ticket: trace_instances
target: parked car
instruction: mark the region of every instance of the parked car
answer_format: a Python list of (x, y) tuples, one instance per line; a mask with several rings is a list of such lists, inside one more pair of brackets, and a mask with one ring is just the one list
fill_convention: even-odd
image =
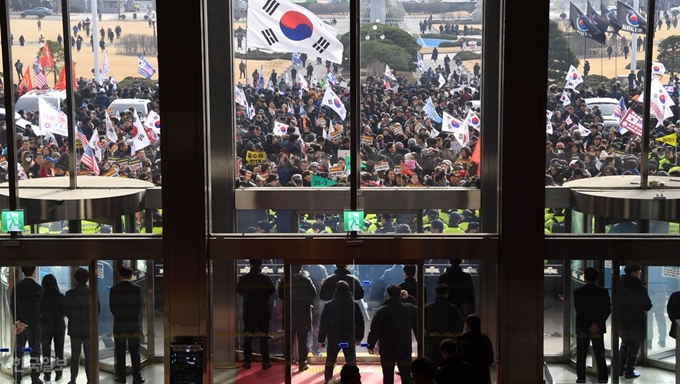
[(21, 110), (26, 111), (35, 111), (39, 109), (39, 97), (43, 98), (53, 105), (54, 107), (59, 108), (62, 106), (62, 102), (66, 99), (66, 91), (62, 90), (33, 90), (21, 96), (17, 101), (15, 105), (15, 110), (17, 111)]
[[(15, 113), (15, 133), (24, 133), (26, 125), (31, 124), (33, 130), (37, 135), (41, 135), (42, 133), (39, 126), (31, 123), (27, 120), (23, 119), (16, 111)], [(6, 113), (4, 107), (0, 107), (0, 122), (6, 122)]]
[(605, 128), (615, 127), (619, 127), (619, 118), (614, 115), (614, 110), (618, 104), (618, 100), (611, 98), (586, 98), (584, 100), (588, 108), (592, 109), (595, 105), (598, 107), (602, 115), (603, 121)]
[(21, 14), (22, 17), (25, 17), (29, 15), (35, 15), (33, 16), (43, 17), (52, 14), (52, 10), (48, 8), (44, 7), (36, 7), (31, 9), (23, 11)]

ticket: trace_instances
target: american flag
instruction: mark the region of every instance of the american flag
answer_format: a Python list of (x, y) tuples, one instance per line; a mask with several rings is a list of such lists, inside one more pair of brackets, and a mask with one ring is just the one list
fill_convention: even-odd
[(97, 162), (92, 148), (89, 145), (84, 147), (84, 152), (81, 158), (81, 163), (91, 170), (92, 170), (95, 176), (100, 176), (100, 170)]
[(100, 173), (99, 167), (95, 158), (95, 155), (92, 149), (89, 145), (89, 141), (85, 135), (80, 127), (78, 127), (76, 134), (77, 139), (81, 141), (83, 145), (84, 152), (81, 158), (80, 162), (92, 171), (97, 177)]
[(622, 119), (622, 118), (625, 114), (627, 110), (624, 99), (621, 97), (613, 112), (613, 115), (620, 120)]
[(34, 58), (33, 67), (35, 83), (35, 87), (39, 89), (43, 88), (47, 86), (47, 80), (45, 75), (43, 71), (43, 68), (36, 58)]
[(83, 145), (83, 147), (89, 146), (89, 140), (85, 135), (81, 128), (78, 125), (76, 135), (76, 139), (80, 141)]

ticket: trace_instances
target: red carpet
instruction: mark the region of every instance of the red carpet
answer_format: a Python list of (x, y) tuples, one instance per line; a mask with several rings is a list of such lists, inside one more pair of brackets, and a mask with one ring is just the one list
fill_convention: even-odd
[[(275, 384), (284, 383), (285, 371), (285, 365), (275, 363), (273, 367), (267, 370), (262, 370), (260, 363), (253, 363), (251, 370), (240, 369), (237, 377), (236, 384)], [(310, 369), (301, 373), (297, 373), (297, 367), (293, 365), (292, 376), (294, 384), (324, 384), (324, 365), (312, 365)], [(363, 384), (381, 384), (383, 378), (381, 369), (379, 365), (359, 365)], [(341, 365), (338, 365), (334, 371), (334, 378), (338, 379)], [(400, 377), (395, 375), (395, 384), (401, 384)]]

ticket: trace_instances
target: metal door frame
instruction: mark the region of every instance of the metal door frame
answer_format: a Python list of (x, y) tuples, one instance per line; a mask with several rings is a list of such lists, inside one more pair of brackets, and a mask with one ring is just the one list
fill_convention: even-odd
[[(246, 240), (242, 236), (234, 237), (211, 238), (208, 242), (208, 250), (210, 290), (210, 334), (214, 337), (227, 337), (226, 343), (213, 343), (213, 365), (215, 369), (221, 368), (236, 369), (236, 344), (235, 331), (238, 326), (238, 301), (235, 289), (236, 279), (215, 279), (215, 274), (222, 276), (236, 276), (236, 262), (252, 254), (252, 246), (255, 240), (266, 244), (268, 248), (277, 250), (276, 258), (284, 262), (284, 279), (290, 279), (290, 264), (334, 264), (342, 262), (359, 265), (374, 264), (414, 264), (418, 266), (418, 281), (424, 282), (424, 259), (450, 259), (451, 249), (471, 260), (477, 260), (480, 268), (479, 295), (484, 295), (487, 305), (477, 307), (484, 327), (488, 331), (498, 354), (497, 312), (499, 275), (498, 242), (496, 237), (473, 238), (469, 237), (436, 237), (431, 235), (402, 237), (393, 235), (377, 236), (368, 236), (353, 240), (348, 238), (331, 235), (317, 236), (277, 236), (255, 235)], [(284, 356), (286, 364), (286, 383), (291, 383), (292, 378), (289, 333), (284, 331)], [(223, 309), (215, 303), (216, 287), (225, 288), (223, 283), (228, 283), (233, 294), (228, 293), (223, 303), (227, 306)], [(420, 290), (419, 311), (420, 320), (424, 325), (424, 290)], [(424, 355), (424, 343), (418, 342), (419, 356)], [(420, 328), (418, 340), (424, 340), (424, 326)], [(284, 312), (284, 329), (291, 329), (285, 323), (290, 321)], [(413, 257), (423, 254), (423, 249), (429, 249), (427, 257)], [(385, 249), (391, 249), (392, 253), (386, 255)], [(393, 245), (395, 241), (401, 242), (398, 246)], [(215, 321), (215, 316), (219, 316), (220, 322)], [(315, 255), (306, 257), (300, 255)]]

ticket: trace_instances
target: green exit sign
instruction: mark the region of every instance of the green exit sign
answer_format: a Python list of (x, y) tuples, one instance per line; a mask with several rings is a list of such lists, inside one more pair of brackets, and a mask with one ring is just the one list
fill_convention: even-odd
[(363, 232), (364, 228), (364, 211), (344, 211), (344, 231), (351, 232), (349, 231)]
[(3, 210), (2, 213), (2, 221), (1, 221), (3, 232), (22, 232), (24, 228), (24, 214), (23, 210), (9, 211), (11, 210)]

